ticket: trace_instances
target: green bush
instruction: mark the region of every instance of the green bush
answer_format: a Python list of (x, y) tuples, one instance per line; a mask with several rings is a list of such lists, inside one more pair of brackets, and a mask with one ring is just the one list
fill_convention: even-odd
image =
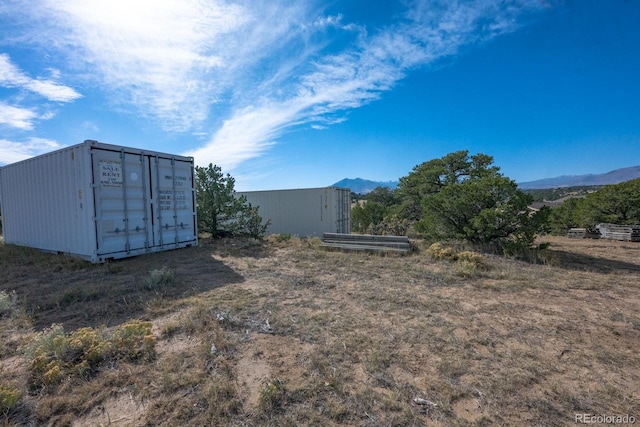
[(175, 277), (174, 272), (170, 269), (166, 267), (163, 267), (159, 269), (155, 269), (150, 271), (148, 276), (144, 280), (144, 284), (147, 289), (153, 289), (167, 285), (172, 285), (175, 281)]
[(248, 203), (245, 196), (237, 197), (235, 193), (235, 179), (229, 174), (223, 175), (221, 167), (212, 164), (207, 167), (195, 166), (198, 227), (200, 231), (210, 233), (214, 237), (222, 237), (234, 235), (243, 235), (258, 238), (263, 237), (270, 223), (268, 219), (264, 224), (262, 218), (258, 213), (258, 207)]
[(532, 245), (537, 234), (543, 231), (549, 210), (544, 209), (530, 214), (528, 207), (532, 200), (531, 196), (519, 190), (516, 182), (501, 174), (498, 167), (493, 166), (493, 157), (483, 154), (470, 155), (466, 149), (421, 164), (416, 166), (408, 176), (401, 178), (398, 191), (403, 200), (400, 212), (404, 212), (403, 218), (416, 221), (415, 229), (425, 237), (436, 240), (443, 239), (453, 239), (464, 240), (476, 245), (495, 245), (499, 248), (506, 244), (528, 247)]

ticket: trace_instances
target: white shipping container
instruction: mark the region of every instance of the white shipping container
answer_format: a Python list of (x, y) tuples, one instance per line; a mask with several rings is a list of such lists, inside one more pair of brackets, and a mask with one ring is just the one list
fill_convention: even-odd
[(305, 237), (316, 236), (321, 237), (324, 232), (339, 233), (350, 233), (351, 227), (351, 191), (347, 188), (328, 187), (320, 188), (237, 192), (236, 196), (245, 196), (251, 205), (259, 207), (259, 213), (263, 219), (263, 223), (270, 219), (271, 223), (267, 230), (267, 234), (290, 234)]
[(197, 229), (193, 158), (101, 143), (88, 140), (83, 143), (2, 167), (0, 171), (0, 206), (2, 213), (4, 239), (6, 243), (73, 255), (95, 262), (197, 245)]

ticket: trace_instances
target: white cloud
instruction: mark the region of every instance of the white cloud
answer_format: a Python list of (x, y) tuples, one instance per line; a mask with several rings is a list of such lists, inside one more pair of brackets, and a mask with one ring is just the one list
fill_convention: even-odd
[(82, 96), (72, 88), (54, 83), (46, 80), (30, 80), (24, 87), (52, 101), (69, 102), (79, 98)]
[[(305, 39), (313, 26), (307, 26), (310, 4), (254, 1), (233, 3), (222, 0), (156, 0), (152, 1), (100, 0), (32, 1), (30, 6), (22, 6), (33, 29), (30, 43), (41, 44), (47, 39), (73, 64), (78, 76), (83, 76), (89, 85), (100, 86), (116, 108), (133, 107), (141, 115), (152, 118), (165, 130), (201, 132), (213, 106), (220, 103), (224, 109), (230, 104), (242, 109), (255, 104), (258, 97), (269, 98), (276, 93), (283, 93), (280, 87), (306, 65), (306, 59), (315, 54), (319, 47)], [(321, 27), (340, 25), (340, 17), (329, 17)], [(225, 111), (215, 111), (218, 116)]]
[[(31, 5), (22, 7), (36, 24), (32, 44), (49, 39), (89, 84), (104, 88), (115, 107), (131, 106), (144, 116), (153, 118), (167, 131), (190, 131), (197, 136), (216, 118), (220, 128), (211, 130), (211, 137), (205, 145), (190, 152), (200, 164), (214, 163), (230, 169), (267, 151), (287, 129), (304, 123), (318, 129), (344, 119), (338, 117), (346, 110), (357, 108), (379, 98), (382, 92), (390, 90), (412, 69), (435, 63), (443, 57), (457, 54), (461, 47), (485, 41), (516, 28), (518, 17), (525, 11), (540, 7), (534, 0), (504, 2), (496, 0), (456, 1), (416, 0), (402, 18), (382, 28), (367, 28), (347, 22), (341, 14), (323, 15), (313, 2), (284, 2), (252, 0), (233, 3), (222, 0), (160, 0), (150, 1), (110, 0), (44, 0), (32, 0)], [(61, 89), (56, 95), (45, 79), (29, 87), (61, 97), (70, 96)], [(54, 68), (50, 74), (55, 80), (59, 74)]]
[(0, 101), (0, 125), (4, 125), (23, 130), (29, 130), (33, 129), (33, 121), (38, 118), (38, 114), (30, 109), (14, 107)]
[(65, 35), (62, 43), (70, 47), (66, 54), (79, 64), (83, 63), (92, 70), (87, 78), (96, 80), (115, 96), (116, 104), (133, 106), (144, 115), (159, 119), (160, 124), (167, 130), (184, 131), (200, 124), (207, 118), (210, 106), (228, 82), (218, 80), (218, 73), (233, 54), (223, 40), (226, 34), (236, 30), (250, 19), (249, 11), (237, 5), (205, 0), (195, 1), (169, 0), (157, 1), (101, 0), (88, 2), (81, 0), (70, 0), (62, 2), (51, 0), (33, 13), (48, 14), (53, 26), (50, 30), (58, 36)]
[(275, 138), (280, 135), (281, 131), (292, 122), (299, 113), (296, 109), (285, 108), (281, 105), (275, 105), (271, 107), (267, 106), (257, 109), (249, 108), (235, 115), (232, 120), (225, 121), (221, 129), (217, 131), (210, 143), (203, 147), (185, 154), (194, 157), (199, 165), (216, 164), (226, 170), (232, 169), (244, 161), (259, 155), (275, 143)]
[[(482, 1), (461, 3), (445, 2), (440, 5), (425, 1), (419, 2), (407, 14), (408, 21), (388, 27), (369, 37), (361, 38), (347, 49), (337, 54), (313, 58), (313, 70), (300, 75), (288, 74), (288, 79), (294, 83), (289, 92), (294, 94), (284, 98), (254, 96), (260, 101), (248, 114), (246, 109), (238, 109), (213, 136), (208, 144), (192, 153), (200, 164), (216, 163), (232, 168), (244, 161), (262, 154), (286, 129), (301, 123), (312, 122), (314, 128), (319, 129), (331, 121), (329, 117), (339, 111), (357, 108), (378, 98), (382, 92), (389, 90), (413, 68), (433, 63), (443, 57), (456, 54), (462, 46), (491, 39), (501, 33), (514, 30), (520, 11), (516, 8), (503, 8), (499, 2)], [(341, 22), (342, 17), (327, 17), (314, 21), (322, 26)], [(292, 67), (287, 71), (293, 73), (300, 70)]]
[(60, 144), (52, 140), (41, 138), (32, 137), (23, 142), (12, 141), (5, 139), (0, 139), (0, 164), (8, 164), (23, 160), (31, 157), (49, 152), (56, 149), (62, 148)]
[[(51, 101), (66, 102), (74, 101), (82, 96), (73, 89), (67, 86), (56, 83), (50, 80), (34, 79), (28, 76), (11, 62), (9, 55), (5, 54), (0, 54), (0, 85), (9, 88), (19, 87), (28, 90), (46, 98)], [(59, 77), (59, 73), (52, 72), (54, 78)]]

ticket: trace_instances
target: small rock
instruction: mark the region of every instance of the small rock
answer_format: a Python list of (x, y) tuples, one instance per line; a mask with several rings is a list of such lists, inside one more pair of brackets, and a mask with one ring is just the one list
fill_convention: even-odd
[(273, 334), (273, 330), (269, 323), (269, 321), (267, 318), (264, 323), (261, 325), (260, 326), (260, 332), (269, 334)]
[(437, 404), (431, 401), (419, 397), (415, 397), (413, 400), (414, 403), (418, 405), (429, 406), (437, 406)]

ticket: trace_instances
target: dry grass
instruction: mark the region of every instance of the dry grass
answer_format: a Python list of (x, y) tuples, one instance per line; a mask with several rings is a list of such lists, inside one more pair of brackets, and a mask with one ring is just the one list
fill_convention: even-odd
[[(541, 266), (474, 253), (438, 258), (425, 249), (404, 257), (322, 251), (317, 240), (273, 237), (264, 242), (242, 239), (207, 242), (198, 247), (128, 259), (96, 266), (58, 256), (0, 244), (0, 291), (5, 291), (0, 317), (0, 395), (7, 397), (5, 406), (0, 405), (0, 425), (265, 425), (269, 426), (332, 425), (394, 426), (569, 425), (577, 413), (640, 416), (640, 257), (640, 244), (551, 238)], [(98, 365), (90, 376), (70, 375), (49, 386), (34, 390), (26, 347), (36, 333), (59, 323), (69, 335), (81, 328), (115, 328), (133, 319), (152, 322), (156, 357), (139, 361), (117, 359)]]

